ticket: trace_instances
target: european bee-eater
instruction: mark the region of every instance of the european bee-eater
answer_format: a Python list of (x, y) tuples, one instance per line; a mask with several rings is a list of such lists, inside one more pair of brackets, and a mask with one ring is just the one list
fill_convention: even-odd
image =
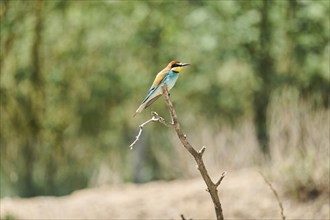
[(178, 78), (179, 74), (183, 67), (190, 65), (191, 64), (186, 63), (182, 63), (178, 61), (171, 61), (166, 67), (157, 74), (155, 79), (147, 95), (143, 101), (142, 102), (142, 103), (136, 111), (134, 115), (134, 116), (138, 113), (142, 112), (143, 110), (149, 106), (159, 98), (162, 94), (162, 87), (165, 83), (169, 89), (167, 90), (171, 90), (175, 84)]

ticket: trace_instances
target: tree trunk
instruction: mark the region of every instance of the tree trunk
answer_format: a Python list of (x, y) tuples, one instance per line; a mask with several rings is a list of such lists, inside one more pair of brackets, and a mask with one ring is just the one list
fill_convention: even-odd
[(38, 194), (38, 189), (33, 177), (35, 161), (37, 160), (37, 148), (40, 143), (41, 120), (41, 116), (43, 111), (44, 97), (43, 90), (43, 82), (41, 73), (40, 56), (40, 49), (42, 38), (41, 31), (42, 33), (42, 17), (43, 1), (36, 1), (34, 10), (35, 14), (35, 19), (34, 36), (32, 40), (31, 57), (31, 79), (30, 77), (31, 88), (29, 91), (28, 97), (26, 97), (27, 102), (25, 106), (26, 115), (28, 123), (28, 130), (26, 134), (25, 142), (22, 147), (23, 168), (22, 179), (20, 180), (21, 188), (21, 196), (25, 197), (29, 197), (34, 196)]
[(271, 56), (272, 34), (272, 28), (269, 16), (272, 2), (268, 0), (264, 0), (261, 9), (261, 21), (260, 25), (259, 46), (259, 50), (256, 55), (256, 69), (258, 76), (261, 80), (261, 84), (258, 90), (254, 94), (254, 120), (256, 128), (257, 136), (258, 141), (262, 152), (269, 155), (269, 136), (267, 118), (267, 111), (270, 99), (270, 97), (273, 85), (272, 79), (273, 79), (275, 75), (274, 64)]

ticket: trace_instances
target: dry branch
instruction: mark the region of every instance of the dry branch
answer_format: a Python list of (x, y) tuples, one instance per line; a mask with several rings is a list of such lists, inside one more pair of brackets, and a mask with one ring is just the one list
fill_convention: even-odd
[[(215, 183), (211, 180), (204, 163), (202, 156), (206, 149), (204, 146), (197, 152), (194, 147), (188, 142), (187, 137), (183, 132), (179, 123), (176, 112), (170, 99), (169, 93), (166, 84), (162, 88), (162, 90), (164, 95), (165, 101), (170, 113), (172, 121), (171, 123), (167, 122), (164, 118), (160, 117), (156, 112), (152, 112), (152, 118), (143, 123), (139, 127), (140, 129), (138, 134), (133, 142), (129, 147), (133, 150), (133, 147), (139, 139), (142, 133), (143, 127), (151, 122), (158, 122), (168, 127), (174, 127), (178, 137), (183, 145), (186, 149), (194, 158), (197, 164), (197, 167), (203, 179), (207, 186), (206, 192), (208, 191), (212, 199), (214, 206), (217, 220), (224, 220), (223, 213), (217, 189), (226, 175), (226, 172), (223, 172), (219, 180)], [(181, 215), (181, 219), (185, 219), (183, 215)]]
[(280, 208), (282, 220), (285, 220), (286, 218), (284, 214), (284, 209), (281, 201), (278, 195), (276, 190), (274, 188), (269, 180), (264, 176), (262, 172), (259, 172), (260, 174), (263, 178), (266, 183), (270, 188), (272, 191), (278, 202), (278, 204)]
[(169, 96), (168, 90), (166, 85), (165, 84), (162, 88), (166, 104), (169, 109), (172, 120), (172, 123), (177, 135), (180, 140), (182, 144), (189, 152), (194, 158), (197, 164), (198, 170), (199, 170), (202, 177), (207, 186), (207, 191), (209, 192), (213, 202), (216, 214), (217, 220), (224, 220), (223, 213), (220, 201), (217, 188), (220, 184), (224, 177), (226, 173), (224, 172), (217, 183), (214, 183), (211, 179), (208, 173), (203, 160), (202, 157), (204, 152), (206, 148), (204, 146), (200, 151), (196, 151), (188, 141), (186, 135), (184, 134), (178, 121), (177, 115)]
[(223, 172), (220, 178), (215, 185), (218, 186), (219, 186), (227, 173), (228, 172)]
[(152, 114), (152, 118), (143, 123), (139, 126), (139, 132), (137, 136), (136, 137), (136, 138), (129, 147), (132, 151), (133, 147), (139, 139), (142, 133), (143, 127), (150, 123), (151, 122), (159, 122), (168, 127), (172, 127), (173, 125), (173, 124), (166, 122), (166, 120), (160, 116), (155, 112), (150, 113)]

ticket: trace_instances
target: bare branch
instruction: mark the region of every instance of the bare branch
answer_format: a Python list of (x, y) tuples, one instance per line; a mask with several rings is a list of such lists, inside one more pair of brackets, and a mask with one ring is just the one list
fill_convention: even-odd
[(162, 124), (168, 127), (174, 127), (174, 124), (166, 121), (163, 117), (159, 116), (157, 112), (152, 112), (152, 115), (158, 119), (157, 121)]
[(200, 151), (196, 151), (193, 147), (188, 141), (186, 136), (181, 129), (180, 123), (178, 121), (177, 115), (169, 96), (168, 90), (166, 84), (162, 88), (164, 96), (165, 102), (169, 110), (172, 120), (172, 124), (182, 144), (187, 150), (194, 158), (197, 164), (197, 167), (203, 179), (207, 186), (207, 191), (210, 195), (214, 205), (217, 220), (224, 220), (223, 213), (220, 201), (217, 188), (220, 184), (224, 177), (226, 173), (224, 172), (217, 183), (214, 184), (209, 175), (205, 166), (204, 162), (202, 158), (204, 152), (206, 148), (204, 146)]
[(281, 201), (278, 195), (276, 190), (274, 188), (271, 183), (260, 170), (259, 172), (260, 174), (263, 178), (266, 183), (270, 188), (272, 191), (278, 202), (278, 204), (280, 208), (282, 220), (285, 220), (286, 218), (284, 214), (284, 209)]
[(202, 157), (204, 153), (206, 149), (206, 148), (204, 145), (198, 152), (198, 155), (199, 153)]
[[(164, 93), (165, 102), (169, 110), (172, 121), (171, 123), (167, 122), (164, 118), (160, 117), (156, 112), (152, 112), (152, 118), (147, 121), (143, 123), (139, 126), (140, 130), (134, 141), (130, 146), (130, 149), (133, 149), (133, 147), (139, 139), (141, 135), (144, 126), (151, 122), (158, 122), (168, 127), (173, 127), (175, 130), (179, 139), (188, 152), (193, 156), (196, 162), (199, 171), (207, 187), (206, 191), (209, 192), (214, 205), (217, 220), (224, 220), (223, 213), (220, 201), (217, 188), (220, 184), (227, 172), (223, 172), (219, 180), (215, 184), (211, 179), (206, 168), (202, 157), (206, 149), (204, 146), (198, 151), (191, 145), (187, 139), (187, 136), (184, 134), (178, 121), (177, 115), (170, 98), (167, 86), (166, 84), (162, 86), (163, 95)], [(184, 220), (186, 220), (182, 214), (181, 217)]]
[(139, 126), (139, 130), (138, 134), (133, 142), (129, 147), (132, 151), (134, 145), (136, 144), (140, 137), (142, 133), (143, 127), (150, 123), (151, 122), (157, 122), (157, 121), (162, 124), (168, 127), (172, 127), (174, 126), (173, 124), (168, 122), (163, 118), (160, 116), (159, 116), (157, 112), (151, 112), (152, 116), (152, 118), (143, 123)]
[(222, 174), (220, 178), (215, 185), (218, 187), (219, 186), (226, 175), (228, 173), (225, 171), (223, 172), (222, 173)]
[[(142, 123), (139, 127), (140, 129), (138, 134), (135, 138), (135, 139), (131, 145), (129, 145), (129, 147), (132, 151), (133, 149), (133, 147), (140, 138), (140, 135), (141, 137), (143, 127), (150, 123), (151, 122), (159, 121), (159, 118), (157, 113), (155, 112), (152, 113), (152, 116), (153, 114), (152, 118), (151, 118), (147, 121)], [(155, 116), (153, 113), (156, 113)]]
[(178, 122), (177, 115), (169, 96), (169, 94), (166, 83), (162, 87), (163, 92), (166, 104), (169, 109), (172, 120), (173, 127), (174, 127), (179, 138), (184, 147), (195, 157), (199, 154), (198, 153), (191, 145), (186, 139), (186, 135), (183, 132), (180, 127), (180, 125)]

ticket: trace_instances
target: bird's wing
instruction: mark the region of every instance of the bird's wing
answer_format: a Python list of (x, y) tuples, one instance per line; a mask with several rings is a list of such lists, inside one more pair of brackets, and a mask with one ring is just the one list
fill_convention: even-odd
[(158, 95), (156, 96), (150, 100), (149, 99), (148, 104), (147, 102), (145, 106), (144, 109), (146, 108), (156, 101), (161, 95)]
[(156, 76), (154, 81), (150, 89), (151, 91), (154, 87), (155, 88), (158, 86), (168, 73), (168, 70), (167, 72), (164, 68), (164, 70), (160, 71)]
[[(162, 94), (156, 95), (154, 93), (157, 89), (158, 89), (162, 82), (163, 81), (165, 80), (167, 75), (169, 74), (169, 70), (166, 68), (165, 68), (157, 74), (153, 83), (147, 95), (133, 116), (142, 111), (149, 106), (158, 99), (161, 95)], [(154, 95), (156, 96), (152, 97), (153, 93)]]
[(145, 98), (142, 102), (143, 103), (147, 101), (148, 99), (154, 92), (159, 86), (164, 79), (165, 79), (168, 74), (168, 71), (162, 71), (158, 73), (149, 91), (148, 92), (147, 96)]
[(158, 95), (149, 100), (142, 103), (136, 111), (134, 115), (133, 114), (133, 118), (136, 114), (141, 112), (149, 106), (158, 99), (161, 95)]

